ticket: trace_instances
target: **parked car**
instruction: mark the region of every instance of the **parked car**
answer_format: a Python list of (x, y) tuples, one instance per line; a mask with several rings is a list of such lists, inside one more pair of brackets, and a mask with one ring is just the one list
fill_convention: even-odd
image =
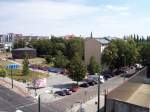
[(54, 93), (61, 96), (65, 96), (67, 94), (63, 91), (57, 91)]
[(69, 90), (73, 92), (77, 92), (79, 89), (79, 87), (78, 86), (74, 86), (69, 89)]
[(136, 69), (138, 70), (143, 68), (144, 67), (140, 64), (135, 64)]
[(63, 92), (65, 92), (66, 95), (71, 95), (72, 93), (73, 92), (68, 89), (64, 89)]
[(80, 87), (85, 87), (86, 88), (90, 86), (87, 82), (80, 84)]
[(100, 76), (100, 82), (103, 83), (105, 82), (105, 78), (102, 76)]
[(93, 83), (94, 85), (97, 84), (97, 80), (96, 80), (92, 78), (93, 79), (87, 79), (83, 80), (86, 81), (88, 83)]
[(88, 85), (90, 86), (94, 86), (95, 83), (92, 81), (90, 81), (86, 83), (90, 84)]
[(103, 77), (104, 75), (104, 79), (107, 80), (109, 78), (113, 77), (112, 72), (109, 70), (105, 71), (104, 71), (100, 74), (102, 74)]

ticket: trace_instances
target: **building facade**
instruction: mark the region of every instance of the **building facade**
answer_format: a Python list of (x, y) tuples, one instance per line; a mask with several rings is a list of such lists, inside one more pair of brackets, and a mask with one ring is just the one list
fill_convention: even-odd
[(23, 59), (25, 55), (27, 55), (29, 59), (30, 58), (35, 58), (36, 56), (36, 49), (30, 48), (20, 48), (16, 49), (13, 49), (12, 52), (12, 58), (15, 59)]
[(86, 65), (89, 65), (90, 61), (90, 59), (91, 57), (95, 57), (97, 63), (100, 64), (101, 62), (101, 56), (103, 51), (110, 41), (105, 38), (86, 38), (84, 44), (85, 47), (84, 52), (84, 60)]
[(11, 51), (13, 46), (14, 36), (14, 34), (13, 33), (10, 33), (6, 34), (0, 35), (0, 51), (8, 50)]

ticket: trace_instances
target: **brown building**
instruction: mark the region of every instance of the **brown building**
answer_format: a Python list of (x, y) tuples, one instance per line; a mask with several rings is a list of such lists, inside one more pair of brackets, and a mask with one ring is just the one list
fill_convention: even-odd
[(101, 55), (104, 49), (108, 44), (110, 41), (106, 38), (88, 38), (86, 39), (85, 40), (85, 44), (84, 42), (85, 47), (84, 52), (84, 56), (85, 64), (88, 65), (90, 61), (90, 59), (92, 56), (95, 57), (96, 60), (100, 65)]
[(64, 39), (67, 40), (75, 39), (77, 37), (75, 35), (71, 34), (72, 35), (68, 35), (64, 36)]
[(30, 48), (20, 48), (16, 49), (13, 49), (12, 52), (12, 58), (15, 59), (23, 59), (26, 54), (28, 56), (28, 58), (32, 58), (36, 57), (36, 49)]

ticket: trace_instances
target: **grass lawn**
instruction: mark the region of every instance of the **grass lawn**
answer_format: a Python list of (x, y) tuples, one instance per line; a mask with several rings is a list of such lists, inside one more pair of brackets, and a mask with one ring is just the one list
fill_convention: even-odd
[[(29, 59), (30, 64), (36, 64), (40, 65), (45, 64), (45, 59), (43, 58), (36, 57), (38, 58)], [(15, 61), (21, 64), (22, 64), (23, 59), (15, 59)]]
[(7, 58), (12, 56), (13, 55), (9, 52), (0, 52), (0, 58)]
[[(22, 81), (22, 82), (26, 80), (27, 81), (31, 82), (36, 79), (40, 79), (43, 78), (48, 77), (48, 74), (39, 73), (39, 72), (30, 71), (29, 75), (28, 76), (24, 76), (22, 75), (22, 71), (18, 69), (12, 71), (13, 77), (14, 79), (18, 81)], [(12, 76), (11, 75), (11, 71), (9, 70), (7, 70), (8, 77)]]
[[(44, 78), (48, 76), (48, 74), (39, 73), (39, 72), (30, 71), (30, 74), (27, 76), (22, 76), (22, 72), (21, 69), (15, 69), (17, 70), (13, 70), (13, 78), (18, 81), (22, 81), (26, 80), (30, 82), (31, 82), (35, 79)], [(7, 61), (1, 61), (0, 59), (0, 65), (5, 68), (6, 68), (7, 64), (11, 64), (11, 62)], [(7, 73), (9, 78), (11, 74), (9, 73), (11, 73), (9, 69), (5, 69), (7, 70)]]

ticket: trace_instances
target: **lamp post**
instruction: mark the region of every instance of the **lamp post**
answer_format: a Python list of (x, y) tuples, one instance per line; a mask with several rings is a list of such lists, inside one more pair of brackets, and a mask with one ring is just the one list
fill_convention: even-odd
[[(123, 57), (123, 62), (124, 68), (126, 66), (125, 59), (125, 55), (124, 54), (120, 55)], [(123, 74), (124, 79), (125, 81), (125, 71)]]
[(40, 99), (40, 94), (38, 97), (38, 112), (40, 112), (41, 109), (41, 105), (39, 104), (41, 104)]
[(48, 92), (50, 91), (45, 91), (45, 92), (40, 94), (36, 97), (38, 100), (38, 112), (41, 112), (41, 95), (46, 94), (50, 93)]
[(98, 75), (98, 101), (97, 112), (100, 112), (100, 72)]

